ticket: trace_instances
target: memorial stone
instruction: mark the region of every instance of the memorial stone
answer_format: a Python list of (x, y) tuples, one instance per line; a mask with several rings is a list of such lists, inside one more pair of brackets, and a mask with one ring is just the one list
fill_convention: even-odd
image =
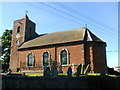
[(70, 77), (72, 77), (72, 70), (70, 66), (68, 68), (67, 75)]

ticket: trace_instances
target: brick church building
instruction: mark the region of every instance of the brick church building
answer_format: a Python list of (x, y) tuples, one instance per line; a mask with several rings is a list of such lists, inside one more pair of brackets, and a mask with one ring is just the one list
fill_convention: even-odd
[(29, 19), (27, 15), (26, 14), (23, 18), (15, 21), (14, 22), (13, 30), (12, 41), (11, 55), (10, 66), (11, 71), (15, 72), (19, 69), (21, 72), (24, 71), (34, 71), (38, 72), (43, 70), (44, 65), (46, 64), (50, 67), (52, 61), (56, 61), (58, 66), (62, 65), (62, 68), (63, 72), (67, 72), (68, 66), (72, 65), (73, 67), (74, 65), (73, 71), (76, 71), (76, 67), (77, 69), (78, 65), (83, 64), (88, 65), (89, 63), (89, 68), (90, 72), (94, 73), (97, 72), (107, 72), (106, 52), (106, 43), (104, 42), (90, 31), (88, 28), (84, 27), (76, 29), (64, 31), (62, 32), (55, 32), (47, 34), (38, 35), (35, 31), (35, 26), (36, 24)]

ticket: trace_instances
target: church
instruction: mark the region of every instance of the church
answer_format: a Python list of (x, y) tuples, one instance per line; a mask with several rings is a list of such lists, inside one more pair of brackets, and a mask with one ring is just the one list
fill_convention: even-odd
[(61, 65), (62, 66), (62, 70), (63, 72), (67, 72), (68, 67), (70, 66), (72, 67), (72, 71), (76, 71), (76, 68), (81, 64), (88, 65), (89, 63), (89, 72), (94, 73), (107, 73), (107, 69), (106, 50), (106, 42), (103, 41), (94, 34), (86, 27), (79, 28), (60, 32), (56, 32), (45, 34), (38, 35), (35, 31), (35, 28), (36, 24), (32, 21), (29, 19), (28, 15), (26, 15), (22, 18), (14, 21), (13, 31), (12, 38), (11, 48), (10, 65), (9, 69), (13, 72), (17, 72), (18, 70), (22, 72), (42, 72), (45, 64), (49, 67), (51, 66), (51, 63), (55, 61), (56, 62), (58, 67)]

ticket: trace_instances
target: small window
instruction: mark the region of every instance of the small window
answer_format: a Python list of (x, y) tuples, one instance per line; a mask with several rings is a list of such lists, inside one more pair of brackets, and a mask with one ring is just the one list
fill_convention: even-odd
[(20, 43), (20, 41), (18, 40), (16, 40), (16, 45), (19, 45)]
[(20, 33), (20, 26), (18, 26), (17, 31), (17, 33)]
[(32, 53), (31, 53), (29, 54), (28, 55), (28, 61), (27, 65), (29, 66), (33, 66), (33, 63), (34, 57)]
[(49, 53), (48, 52), (44, 52), (43, 55), (43, 67), (46, 63), (46, 65), (49, 65)]
[(62, 50), (60, 54), (61, 58), (60, 57), (61, 61), (60, 59), (61, 65), (65, 65), (68, 64), (68, 59), (67, 55), (68, 57), (67, 52), (66, 50)]

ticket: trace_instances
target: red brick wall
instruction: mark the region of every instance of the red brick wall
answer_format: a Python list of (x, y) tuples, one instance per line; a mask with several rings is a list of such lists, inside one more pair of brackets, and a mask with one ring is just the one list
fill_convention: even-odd
[[(50, 56), (50, 61), (54, 61), (56, 60), (59, 67), (60, 63), (60, 52), (65, 49), (66, 50), (68, 51), (69, 57), (69, 64), (67, 65), (63, 65), (62, 68), (64, 72), (67, 72), (68, 66), (72, 65), (70, 64), (74, 64), (76, 65), (74, 69), (76, 71), (77, 66), (80, 64), (90, 64), (90, 70), (92, 73), (97, 72), (107, 72), (107, 68), (106, 55), (105, 44), (103, 43), (88, 42), (84, 45), (85, 44), (72, 45), (66, 46), (54, 47), (41, 49), (27, 50), (23, 51), (19, 51), (18, 69), (19, 67), (22, 70), (39, 70), (43, 69), (43, 61), (42, 63), (43, 59), (42, 56), (45, 51), (49, 52)], [(34, 56), (34, 66), (32, 67), (28, 67), (27, 64), (27, 57), (29, 53), (32, 53)], [(56, 51), (56, 55), (55, 53)]]
[(106, 57), (106, 53), (105, 44), (99, 43), (95, 43), (97, 44), (94, 44), (93, 52), (94, 62), (95, 72), (107, 72), (107, 66)]
[[(23, 18), (22, 19), (14, 21), (13, 31), (12, 36), (12, 40), (11, 47), (12, 45), (11, 49), (11, 53), (10, 64), (10, 69), (15, 69), (12, 71), (16, 71), (16, 67), (17, 68), (19, 64), (18, 59), (19, 59), (18, 52), (17, 50), (19, 46), (21, 44), (25, 41), (28, 40), (29, 40), (30, 37), (32, 37), (36, 36), (35, 29), (35, 23), (34, 23), (28, 19), (26, 18), (27, 19)], [(18, 34), (17, 31), (18, 27), (20, 27), (20, 31)], [(16, 43), (17, 40), (19, 40), (19, 45), (15, 45), (17, 44)], [(18, 38), (15, 36), (17, 35), (19, 34), (21, 36)], [(30, 27), (31, 29), (31, 36), (30, 33)]]
[(95, 42), (87, 42), (85, 45), (85, 59), (86, 63), (85, 61), (86, 64), (90, 64), (90, 68), (92, 73), (98, 72), (96, 73), (103, 72), (107, 73), (107, 64), (106, 60), (107, 62), (106, 57), (106, 44), (105, 43)]
[[(80, 45), (76, 45), (68, 46), (58, 47), (57, 50), (57, 59), (60, 63), (60, 52), (63, 50), (61, 49), (65, 49), (68, 50), (69, 54), (69, 62), (70, 64), (74, 64), (79, 65), (80, 64), (84, 64), (84, 45), (82, 44)], [(66, 73), (66, 70), (67, 72), (68, 66), (64, 66), (63, 69)], [(75, 69), (76, 71), (76, 68)]]
[[(73, 63), (77, 65), (85, 63), (84, 62), (84, 53), (83, 48), (84, 50), (84, 46), (82, 43), (81, 45), (77, 45), (65, 46), (53, 48), (38, 49), (37, 49), (25, 51), (19, 51), (19, 67), (26, 67), (27, 69), (27, 56), (30, 52), (31, 53), (34, 55), (34, 60), (35, 64), (34, 65), (34, 69), (42, 68), (42, 54), (46, 51), (48, 51), (50, 53), (50, 57), (51, 61), (55, 61), (55, 57), (56, 55), (56, 60), (59, 64), (60, 60), (60, 52), (64, 49), (66, 49), (69, 53), (69, 64), (73, 64)], [(67, 72), (68, 66), (70, 65), (66, 65), (64, 66), (63, 67), (63, 71), (66, 72)], [(56, 54), (55, 56), (55, 52), (56, 50)]]
[[(54, 61), (56, 60), (59, 67), (60, 63), (60, 52), (65, 49), (65, 51), (66, 49), (69, 55), (69, 64), (67, 65), (63, 65), (62, 68), (64, 72), (67, 72), (68, 66), (72, 65), (70, 64), (74, 64), (76, 65), (74, 69), (76, 71), (77, 66), (80, 64), (90, 64), (90, 70), (92, 73), (97, 72), (107, 72), (107, 67), (106, 56), (105, 43), (88, 42), (85, 45), (83, 44), (74, 45), (64, 46), (53, 47), (49, 48), (39, 49), (29, 50), (19, 51), (19, 54), (18, 59), (19, 57), (18, 64), (18, 68), (20, 68), (22, 70), (39, 70), (43, 69), (43, 56), (42, 56), (45, 51), (49, 52), (50, 56), (50, 61)], [(34, 56), (34, 66), (32, 67), (28, 67), (27, 64), (27, 57), (29, 53), (32, 53)]]
[[(14, 69), (15, 72), (18, 64), (17, 61), (18, 63), (18, 50), (17, 52), (18, 46), (16, 45), (16, 41), (19, 40), (20, 41), (20, 45), (24, 40), (24, 36), (23, 36), (25, 24), (24, 23), (25, 23), (24, 19), (22, 19), (14, 21), (14, 24), (12, 36), (11, 48), (11, 52), (10, 63), (10, 69)], [(20, 27), (20, 32), (18, 33), (17, 34), (17, 29), (19, 25)], [(21, 36), (18, 38), (16, 38), (16, 35), (18, 34)], [(20, 24), (19, 22), (24, 22), (22, 23), (24, 24)]]

